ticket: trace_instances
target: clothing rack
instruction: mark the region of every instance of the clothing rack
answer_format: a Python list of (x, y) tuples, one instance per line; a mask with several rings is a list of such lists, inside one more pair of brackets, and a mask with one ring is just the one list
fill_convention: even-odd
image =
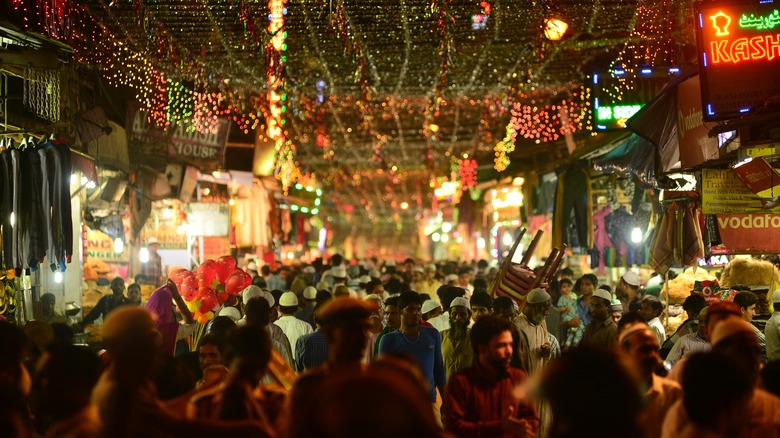
[(669, 192), (665, 191), (664, 194), (665, 195), (663, 200), (658, 200), (662, 204), (671, 203), (677, 201), (687, 201), (691, 200), (693, 201), (697, 201), (701, 199), (700, 193), (693, 191), (689, 191)]

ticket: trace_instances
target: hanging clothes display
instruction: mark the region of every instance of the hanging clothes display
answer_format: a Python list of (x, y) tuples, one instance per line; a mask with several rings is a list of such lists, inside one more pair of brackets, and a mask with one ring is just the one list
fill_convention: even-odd
[(651, 264), (657, 273), (665, 274), (675, 262), (679, 267), (697, 265), (698, 259), (705, 257), (705, 244), (703, 240), (700, 222), (700, 211), (694, 202), (676, 201), (667, 206), (660, 223), (657, 227), (651, 247)]
[(3, 220), (0, 229), (2, 233), (2, 262), (5, 269), (36, 270), (45, 259), (52, 271), (64, 271), (71, 260), (73, 251), (73, 237), (70, 186), (72, 170), (70, 149), (64, 141), (44, 138), (38, 142), (31, 137), (17, 143), (11, 138), (4, 138), (0, 144), (0, 175), (5, 183), (0, 193)]
[(240, 247), (266, 247), (270, 245), (271, 239), (269, 219), (270, 214), (269, 199), (269, 192), (262, 186), (255, 185), (241, 187), (238, 192), (238, 197), (235, 201), (233, 209), (233, 223), (235, 227), (235, 235), (236, 245)]
[(580, 247), (588, 249), (592, 246), (593, 237), (592, 232), (593, 228), (592, 217), (592, 195), (590, 179), (586, 169), (579, 166), (573, 166), (558, 175), (558, 179), (554, 212), (553, 237), (553, 246), (561, 247), (563, 243), (572, 244), (567, 226), (570, 217), (574, 217), (577, 239)]
[(596, 212), (593, 216), (593, 247), (591, 251), (591, 268), (598, 268), (597, 275), (604, 275), (608, 257), (607, 252), (608, 248), (614, 248), (613, 244), (608, 235), (605, 223), (605, 218), (611, 214), (612, 209), (608, 206)]

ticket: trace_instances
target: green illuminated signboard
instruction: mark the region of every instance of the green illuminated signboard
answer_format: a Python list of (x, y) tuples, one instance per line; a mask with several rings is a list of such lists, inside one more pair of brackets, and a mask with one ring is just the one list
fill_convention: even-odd
[(676, 67), (647, 66), (630, 71), (620, 68), (615, 68), (606, 72), (594, 73), (592, 77), (593, 83), (591, 94), (591, 101), (593, 128), (597, 131), (616, 130), (626, 128), (626, 121), (638, 112), (646, 103), (651, 101), (671, 78), (680, 73), (680, 69)]
[(619, 105), (611, 106), (601, 105), (596, 111), (596, 120), (598, 123), (611, 122), (616, 122), (621, 124), (636, 113), (642, 108), (642, 105)]

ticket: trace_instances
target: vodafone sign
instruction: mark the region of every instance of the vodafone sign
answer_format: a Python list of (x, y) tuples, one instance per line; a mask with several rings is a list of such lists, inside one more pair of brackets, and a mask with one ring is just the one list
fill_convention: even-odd
[(735, 254), (768, 253), (773, 253), (777, 252), (780, 235), (780, 214), (736, 214), (732, 215), (717, 215), (717, 222), (723, 244), (728, 249), (728, 253)]

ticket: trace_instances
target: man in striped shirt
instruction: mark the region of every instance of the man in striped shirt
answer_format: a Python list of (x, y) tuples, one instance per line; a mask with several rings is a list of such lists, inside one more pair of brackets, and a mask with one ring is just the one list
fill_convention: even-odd
[(312, 333), (300, 336), (296, 342), (295, 355), (295, 365), (296, 371), (301, 372), (320, 366), (326, 362), (329, 354), (328, 345), (325, 335), (318, 321), (318, 313), (324, 305), (316, 305), (311, 316), (314, 324), (318, 328)]

